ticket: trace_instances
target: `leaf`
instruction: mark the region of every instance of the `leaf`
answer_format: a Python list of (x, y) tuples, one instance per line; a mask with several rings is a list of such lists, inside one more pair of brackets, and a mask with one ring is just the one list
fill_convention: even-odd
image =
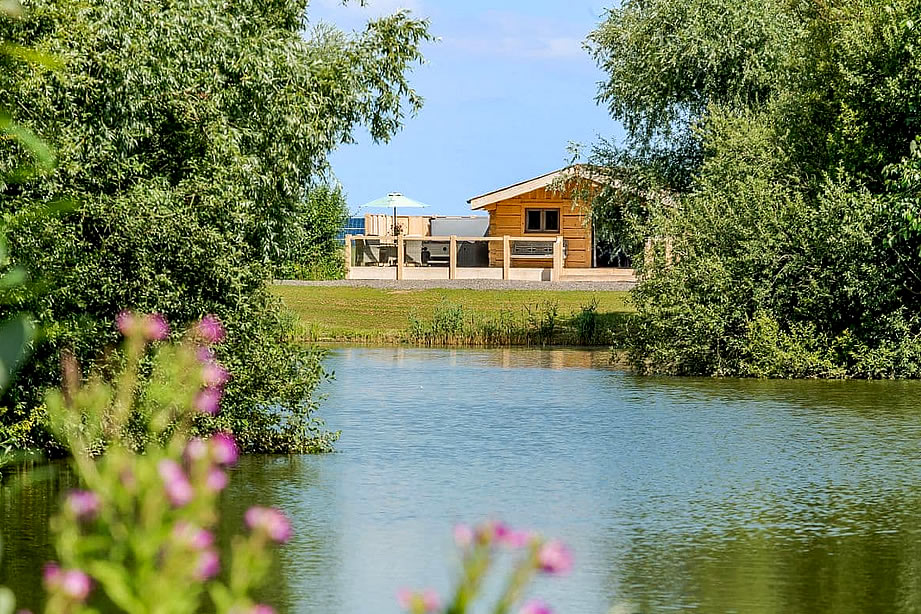
[(17, 123), (4, 111), (0, 110), (0, 131), (9, 134), (18, 140), (33, 154), (40, 166), (47, 170), (53, 169), (55, 162), (55, 158), (51, 150), (46, 143), (39, 138), (35, 133), (28, 128)]
[(28, 274), (24, 268), (16, 267), (11, 270), (0, 278), (0, 290), (5, 290), (22, 285), (28, 280)]
[(130, 590), (125, 568), (118, 564), (98, 560), (91, 563), (90, 568), (91, 575), (102, 585), (108, 598), (118, 607), (129, 614), (144, 614), (146, 610), (144, 604), (135, 597)]
[(5, 389), (9, 383), (12, 375), (29, 352), (29, 346), (35, 335), (35, 325), (26, 315), (21, 315), (4, 323), (0, 329), (0, 390)]
[(0, 46), (0, 53), (13, 57), (34, 65), (39, 65), (52, 70), (57, 70), (63, 67), (63, 63), (59, 60), (47, 54), (33, 50), (23, 46), (8, 42)]
[(15, 607), (15, 597), (12, 591), (6, 587), (0, 587), (0, 614), (13, 614)]

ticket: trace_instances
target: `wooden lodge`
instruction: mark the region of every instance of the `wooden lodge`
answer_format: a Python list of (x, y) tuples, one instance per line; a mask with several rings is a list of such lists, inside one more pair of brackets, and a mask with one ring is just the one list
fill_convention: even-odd
[(395, 237), (387, 224), (380, 224), (379, 236), (367, 231), (361, 236), (347, 236), (345, 242), (349, 279), (493, 279), (547, 281), (612, 281), (635, 282), (634, 272), (625, 260), (612, 257), (612, 251), (597, 240), (587, 213), (574, 203), (572, 181), (567, 187), (566, 180), (579, 170), (569, 167), (471, 198), (468, 202), (473, 210), (488, 213), (488, 228), (485, 219), (477, 232), (460, 234), (432, 231), (440, 220), (437, 216), (428, 217), (428, 229), (414, 232), (409, 217), (404, 231), (402, 220)]
[[(472, 198), (468, 202), (474, 210), (483, 210), (489, 213), (489, 237), (514, 236), (538, 239), (562, 237), (564, 256), (563, 267), (567, 269), (593, 268), (593, 232), (581, 208), (574, 205), (571, 190), (563, 192), (556, 190), (556, 183), (563, 179), (564, 169)], [(510, 257), (518, 268), (547, 268), (553, 266), (553, 253), (547, 251), (546, 243), (520, 241), (512, 246)], [(503, 253), (500, 245), (490, 245), (490, 266), (502, 266)]]

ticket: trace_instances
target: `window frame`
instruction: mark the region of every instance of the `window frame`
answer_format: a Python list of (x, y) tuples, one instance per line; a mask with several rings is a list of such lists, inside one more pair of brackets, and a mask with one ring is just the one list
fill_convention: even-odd
[[(523, 218), (524, 233), (531, 234), (561, 234), (562, 220), (561, 210), (558, 208), (525, 208)], [(531, 212), (540, 212), (540, 229), (530, 230), (528, 227), (528, 218)], [(547, 229), (547, 212), (552, 212), (556, 213), (557, 221), (557, 228), (553, 230)]]

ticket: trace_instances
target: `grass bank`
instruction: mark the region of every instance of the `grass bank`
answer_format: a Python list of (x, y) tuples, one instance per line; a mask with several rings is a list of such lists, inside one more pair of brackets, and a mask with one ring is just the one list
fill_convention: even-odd
[(607, 291), (495, 290), (448, 289), (400, 290), (354, 287), (274, 286), (273, 290), (300, 319), (302, 340), (309, 341), (384, 343), (410, 343), (422, 345), (608, 345), (615, 343), (617, 331), (633, 311), (627, 301), (629, 292)]

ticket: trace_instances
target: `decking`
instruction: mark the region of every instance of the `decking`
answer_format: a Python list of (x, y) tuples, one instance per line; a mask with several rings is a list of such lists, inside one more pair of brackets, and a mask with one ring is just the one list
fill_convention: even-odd
[[(490, 237), (469, 237), (407, 236), (387, 237), (359, 235), (345, 237), (346, 280), (440, 280), (475, 279), (570, 282), (584, 281), (591, 282), (605, 281), (631, 283), (636, 281), (634, 269), (596, 268), (567, 268), (566, 247), (563, 237), (518, 237), (512, 236)], [(490, 245), (490, 253), (501, 252), (501, 266), (465, 266), (458, 254), (460, 245), (474, 246), (483, 244)], [(432, 253), (427, 247), (436, 245), (443, 246), (447, 253)], [(551, 267), (535, 266), (537, 261), (551, 261)]]

